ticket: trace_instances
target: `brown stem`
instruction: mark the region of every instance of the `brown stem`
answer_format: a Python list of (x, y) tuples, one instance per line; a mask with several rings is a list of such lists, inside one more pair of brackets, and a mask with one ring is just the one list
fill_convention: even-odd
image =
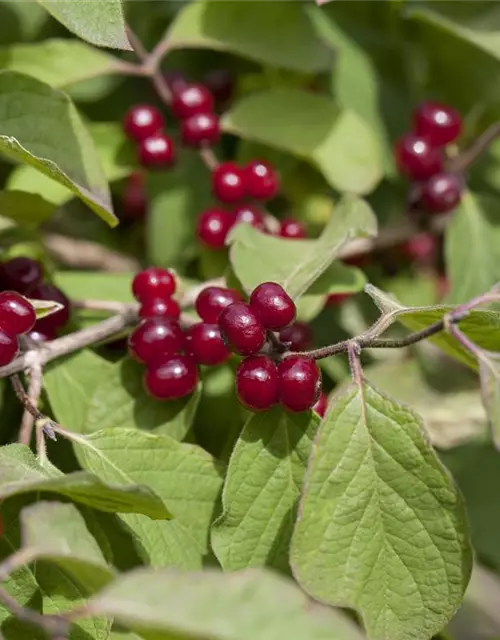
[(447, 163), (446, 169), (451, 172), (456, 173), (462, 173), (486, 151), (490, 145), (500, 134), (500, 122), (496, 122), (491, 125), (480, 135), (479, 135), (469, 147), (461, 152), (458, 156), (450, 159)]
[[(37, 408), (42, 388), (42, 366), (36, 362), (31, 368), (27, 397), (30, 403), (29, 407), (25, 405), (19, 435), (19, 443), (29, 445), (31, 441), (34, 427), (38, 412)], [(38, 437), (37, 446), (37, 451), (41, 446), (44, 450), (43, 430), (39, 429), (43, 442)], [(31, 406), (36, 410), (36, 414), (32, 411)], [(38, 451), (39, 455), (44, 453), (44, 451)]]

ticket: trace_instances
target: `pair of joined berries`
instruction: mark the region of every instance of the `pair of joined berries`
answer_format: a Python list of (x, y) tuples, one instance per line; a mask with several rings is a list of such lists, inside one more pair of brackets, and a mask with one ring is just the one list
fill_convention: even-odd
[(19, 350), (18, 336), (29, 333), (34, 327), (36, 320), (36, 313), (34, 308), (30, 302), (20, 294), (14, 291), (5, 291), (0, 294), (0, 366), (4, 366), (10, 363), (16, 356)]
[(463, 183), (459, 175), (445, 171), (445, 162), (444, 147), (457, 139), (461, 132), (462, 122), (460, 114), (451, 107), (435, 102), (423, 102), (415, 112), (413, 119), (413, 130), (399, 139), (394, 150), (398, 167), (401, 172), (415, 182), (411, 196), (412, 204), (418, 208), (433, 214), (450, 212), (460, 201)]
[(20, 256), (0, 264), (0, 288), (5, 291), (10, 290), (32, 299), (58, 302), (62, 305), (59, 311), (36, 321), (35, 326), (28, 333), (29, 337), (38, 342), (42, 342), (56, 338), (60, 329), (69, 321), (71, 313), (71, 303), (63, 291), (54, 285), (43, 281), (44, 276), (42, 265), (37, 261), (27, 257)]
[[(175, 86), (172, 90), (171, 110), (174, 116), (181, 121), (180, 129), (182, 142), (186, 146), (198, 148), (216, 144), (220, 137), (220, 129), (218, 116), (214, 112), (214, 100), (212, 94), (204, 85), (195, 83), (185, 83)], [(165, 122), (164, 118), (160, 111), (153, 106), (145, 104), (140, 104), (132, 107), (127, 113), (123, 122), (123, 127), (126, 134), (138, 144), (138, 158), (141, 165), (148, 168), (164, 168), (174, 164), (176, 157), (173, 139), (164, 132)]]
[(321, 373), (315, 361), (311, 358), (299, 355), (290, 355), (277, 364), (269, 356), (258, 354), (267, 341), (269, 332), (279, 331), (283, 333), (295, 321), (296, 309), (293, 301), (278, 283), (268, 282), (257, 286), (250, 296), (248, 304), (242, 301), (234, 302), (223, 309), (218, 318), (221, 333), (226, 343), (232, 351), (246, 357), (239, 365), (236, 375), (236, 389), (238, 398), (244, 406), (253, 411), (265, 411), (280, 402), (283, 407), (294, 412), (304, 411), (312, 407), (318, 401), (321, 391)]

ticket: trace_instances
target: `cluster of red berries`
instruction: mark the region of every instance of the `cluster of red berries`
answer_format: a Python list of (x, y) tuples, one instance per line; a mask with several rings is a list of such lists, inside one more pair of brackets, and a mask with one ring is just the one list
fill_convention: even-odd
[(279, 340), (288, 348), (295, 350), (309, 348), (311, 340), (310, 328), (302, 323), (294, 323), (296, 312), (295, 304), (279, 284), (263, 283), (255, 289), (246, 304), (237, 290), (213, 286), (202, 289), (195, 302), (195, 308), (201, 320), (184, 330), (180, 326), (178, 312), (168, 314), (167, 305), (161, 306), (160, 301), (171, 300), (176, 288), (174, 275), (166, 269), (149, 268), (135, 276), (132, 287), (134, 295), (141, 304), (140, 313), (142, 320), (129, 336), (129, 351), (133, 358), (145, 365), (144, 384), (146, 391), (153, 397), (163, 400), (179, 399), (193, 392), (199, 380), (198, 365), (213, 366), (225, 363), (233, 352), (246, 357), (238, 367), (236, 378), (237, 395), (242, 404), (253, 411), (264, 411), (279, 402), (290, 411), (303, 411), (313, 407), (321, 415), (325, 407), (325, 398), (321, 394), (321, 374), (315, 360), (298, 354), (287, 356), (277, 365), (270, 356), (258, 354), (268, 340), (270, 330), (279, 332)]
[(463, 184), (459, 175), (445, 171), (445, 147), (456, 140), (461, 133), (462, 121), (460, 114), (449, 106), (434, 102), (424, 102), (416, 109), (413, 119), (413, 130), (400, 138), (395, 147), (396, 162), (401, 172), (414, 182), (411, 199), (414, 207), (418, 210), (423, 210), (433, 214), (445, 213), (453, 209), (460, 201)]
[(34, 326), (36, 321), (36, 313), (34, 308), (28, 300), (18, 293), (14, 291), (5, 291), (0, 293), (0, 366), (4, 366), (10, 363), (16, 356), (19, 350), (18, 336), (29, 333)]
[(71, 313), (71, 303), (63, 291), (54, 285), (44, 281), (44, 275), (42, 265), (37, 261), (27, 257), (17, 257), (0, 264), (0, 290), (17, 292), (30, 299), (54, 301), (62, 305), (59, 311), (36, 321), (35, 325), (29, 331), (28, 336), (35, 341), (40, 342), (51, 340), (57, 337), (58, 333), (69, 321)]

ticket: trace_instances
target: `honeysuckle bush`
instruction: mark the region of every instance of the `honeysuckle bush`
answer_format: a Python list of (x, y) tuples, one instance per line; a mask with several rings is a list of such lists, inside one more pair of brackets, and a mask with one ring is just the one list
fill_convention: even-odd
[[(494, 3), (413, 1), (147, 2), (117, 0), (14, 2), (0, 1), (0, 232), (2, 289), (42, 264), (45, 282), (22, 292), (33, 303), (38, 319), (34, 334), (20, 339), (21, 353), (0, 370), (0, 636), (6, 640), (207, 640), (409, 640), (498, 638), (500, 480), (500, 295), (499, 131), (500, 15)], [(262, 282), (279, 283), (295, 303), (303, 337), (313, 335), (312, 343), (299, 348), (320, 365), (328, 408), (293, 413), (278, 405), (254, 414), (241, 405), (235, 391), (236, 355), (215, 367), (202, 366), (193, 392), (167, 403), (146, 395), (142, 382), (143, 368), (128, 355), (124, 339), (140, 319), (132, 291), (133, 275), (150, 265), (171, 270), (182, 328), (196, 323), (195, 300), (206, 285), (228, 286), (245, 298)], [(217, 206), (210, 188), (214, 169), (223, 161), (240, 167), (256, 159), (271, 167), (280, 189), (256, 214), (253, 202), (227, 227), (230, 194)], [(415, 110), (431, 99), (454, 111), (455, 133), (434, 154), (432, 174), (413, 176), (424, 147), (395, 141), (412, 129)], [(169, 109), (177, 87), (201, 82), (217, 100), (206, 121), (179, 122)], [(162, 128), (145, 152), (138, 124), (121, 124), (138, 104), (161, 115)], [(264, 352), (272, 367), (290, 355), (290, 344), (269, 331)], [(72, 304), (71, 320), (58, 323), (59, 336), (49, 334), (68, 301)], [(215, 206), (218, 211), (203, 228), (200, 215)]]

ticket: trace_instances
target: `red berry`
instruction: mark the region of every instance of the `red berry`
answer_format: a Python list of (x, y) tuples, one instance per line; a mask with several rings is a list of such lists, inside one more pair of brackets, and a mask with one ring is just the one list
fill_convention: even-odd
[(214, 70), (207, 72), (203, 78), (204, 84), (212, 94), (216, 103), (219, 105), (224, 106), (232, 97), (234, 90), (234, 79), (232, 74), (226, 69), (214, 69)]
[(133, 172), (126, 180), (122, 197), (122, 209), (124, 218), (130, 220), (137, 220), (145, 217), (147, 210), (147, 197), (145, 181), (145, 177), (143, 173), (139, 172)]
[(235, 219), (228, 212), (221, 209), (213, 208), (202, 213), (198, 219), (197, 228), (197, 235), (201, 242), (211, 249), (221, 249), (225, 248), (225, 242), (229, 231), (233, 225)]
[(264, 231), (266, 230), (263, 213), (259, 209), (251, 205), (246, 205), (246, 204), (239, 207), (234, 210), (234, 216), (233, 220), (234, 224), (244, 223), (248, 224), (257, 229)]
[(432, 260), (435, 256), (438, 248), (436, 237), (429, 233), (420, 233), (405, 242), (402, 247), (404, 254), (411, 260), (422, 262), (427, 262)]
[(255, 288), (250, 297), (249, 303), (250, 307), (265, 328), (274, 331), (278, 331), (284, 328), (290, 324), (295, 320), (296, 312), (296, 305), (280, 284), (272, 282), (267, 282), (259, 285)]
[(184, 355), (174, 355), (161, 357), (150, 364), (145, 372), (143, 381), (146, 391), (155, 398), (163, 400), (174, 400), (187, 396), (193, 392), (198, 382), (198, 372), (196, 364), (191, 357)]
[(166, 317), (176, 319), (180, 317), (181, 310), (177, 302), (172, 298), (146, 298), (141, 304), (138, 316), (143, 319), (147, 318), (162, 317)]
[(238, 398), (244, 406), (253, 411), (263, 411), (267, 410), (277, 403), (279, 398), (278, 385), (278, 371), (276, 366), (268, 356), (252, 356), (243, 360), (237, 369), (236, 378), (236, 389)]
[(148, 105), (134, 105), (127, 113), (123, 122), (123, 127), (126, 134), (131, 138), (137, 142), (141, 142), (147, 138), (160, 132), (164, 125), (164, 119), (161, 113), (155, 107)]
[(191, 116), (182, 122), (181, 128), (181, 132), (183, 143), (187, 146), (196, 147), (214, 145), (219, 141), (220, 135), (220, 131), (219, 120), (217, 116), (211, 113), (201, 113)]
[(443, 156), (441, 150), (432, 144), (428, 138), (412, 134), (408, 134), (399, 139), (395, 149), (396, 161), (401, 172), (412, 179), (417, 180), (424, 180), (429, 178), (442, 170), (443, 164)]
[(234, 163), (229, 162), (221, 163), (212, 173), (212, 191), (217, 199), (224, 203), (232, 203), (241, 200), (247, 195), (245, 174), (241, 168)]
[(159, 169), (171, 166), (175, 160), (175, 151), (172, 139), (164, 133), (158, 133), (141, 141), (138, 148), (138, 157), (140, 164), (144, 167), (152, 169)]
[(0, 281), (2, 288), (19, 292), (24, 294), (29, 288), (39, 285), (43, 278), (43, 272), (41, 264), (39, 262), (27, 257), (16, 257), (4, 263), (0, 267)]
[(12, 335), (19, 335), (28, 333), (34, 327), (36, 320), (36, 313), (34, 308), (28, 301), (28, 300), (18, 293), (13, 291), (0, 292), (0, 327), (6, 332)]
[(19, 348), (18, 341), (17, 337), (10, 334), (6, 332), (2, 329), (0, 329), (0, 366), (4, 366), (8, 364), (16, 357)]
[(128, 340), (128, 346), (130, 354), (138, 361), (146, 363), (159, 356), (168, 355), (172, 355), (183, 350), (184, 346), (184, 335), (178, 323), (173, 319), (166, 317), (151, 317), (142, 321), (130, 334)]
[(64, 306), (58, 311), (38, 320), (35, 325), (35, 330), (47, 335), (52, 336), (69, 321), (71, 313), (71, 305), (70, 301), (64, 293), (59, 288), (54, 285), (44, 283), (30, 289), (26, 294), (29, 298), (34, 299), (50, 301), (54, 301), (59, 303)]
[(422, 201), (426, 209), (431, 213), (445, 213), (450, 211), (457, 206), (461, 199), (462, 181), (456, 174), (446, 173), (439, 173), (430, 178), (428, 182), (423, 186), (422, 197)]
[(186, 354), (190, 355), (198, 364), (207, 365), (216, 365), (224, 363), (229, 357), (230, 353), (223, 340), (218, 325), (201, 322), (191, 326), (185, 333), (186, 347)]
[(170, 270), (154, 267), (150, 267), (135, 275), (132, 284), (132, 291), (134, 296), (140, 303), (152, 298), (168, 298), (174, 294), (176, 290), (176, 283), (174, 274)]
[(312, 346), (313, 337), (311, 328), (308, 324), (301, 322), (296, 322), (283, 329), (280, 333), (279, 338), (282, 343), (289, 344), (289, 349), (292, 351), (304, 351), (308, 349)]
[(198, 113), (208, 113), (213, 110), (214, 102), (213, 97), (208, 89), (200, 84), (188, 83), (183, 86), (179, 86), (173, 93), (171, 106), (172, 112), (177, 118), (186, 119)]
[(292, 219), (286, 219), (281, 222), (280, 227), (279, 235), (282, 237), (292, 239), (304, 239), (308, 236), (304, 225), (300, 221)]
[(446, 105), (435, 102), (424, 102), (419, 106), (414, 115), (414, 128), (417, 135), (426, 136), (433, 145), (440, 146), (446, 145), (457, 139), (461, 132), (462, 126), (462, 120), (460, 114), (454, 109)]
[(341, 304), (350, 298), (352, 294), (348, 294), (346, 293), (344, 294), (329, 294), (327, 297), (327, 304), (331, 305), (332, 306), (337, 306)]
[(322, 418), (324, 417), (328, 406), (328, 396), (324, 393), (322, 391), (316, 403), (312, 406), (312, 410), (314, 411)]
[(265, 200), (271, 199), (276, 196), (279, 190), (279, 179), (273, 167), (267, 163), (260, 161), (251, 161), (245, 168), (245, 178), (248, 195), (254, 199)]
[(233, 351), (242, 355), (252, 355), (261, 349), (266, 340), (266, 333), (263, 326), (252, 309), (245, 302), (236, 302), (224, 308), (220, 314), (218, 321), (221, 333), (226, 343)]
[(219, 316), (223, 309), (231, 304), (242, 300), (240, 293), (233, 289), (212, 286), (204, 289), (199, 293), (195, 303), (195, 307), (198, 314), (205, 322), (214, 323), (218, 321)]
[(304, 411), (310, 408), (315, 404), (319, 397), (321, 392), (321, 372), (315, 361), (311, 358), (300, 356), (290, 356), (280, 363), (278, 369), (278, 377), (280, 401), (285, 408), (293, 412), (299, 412)]

